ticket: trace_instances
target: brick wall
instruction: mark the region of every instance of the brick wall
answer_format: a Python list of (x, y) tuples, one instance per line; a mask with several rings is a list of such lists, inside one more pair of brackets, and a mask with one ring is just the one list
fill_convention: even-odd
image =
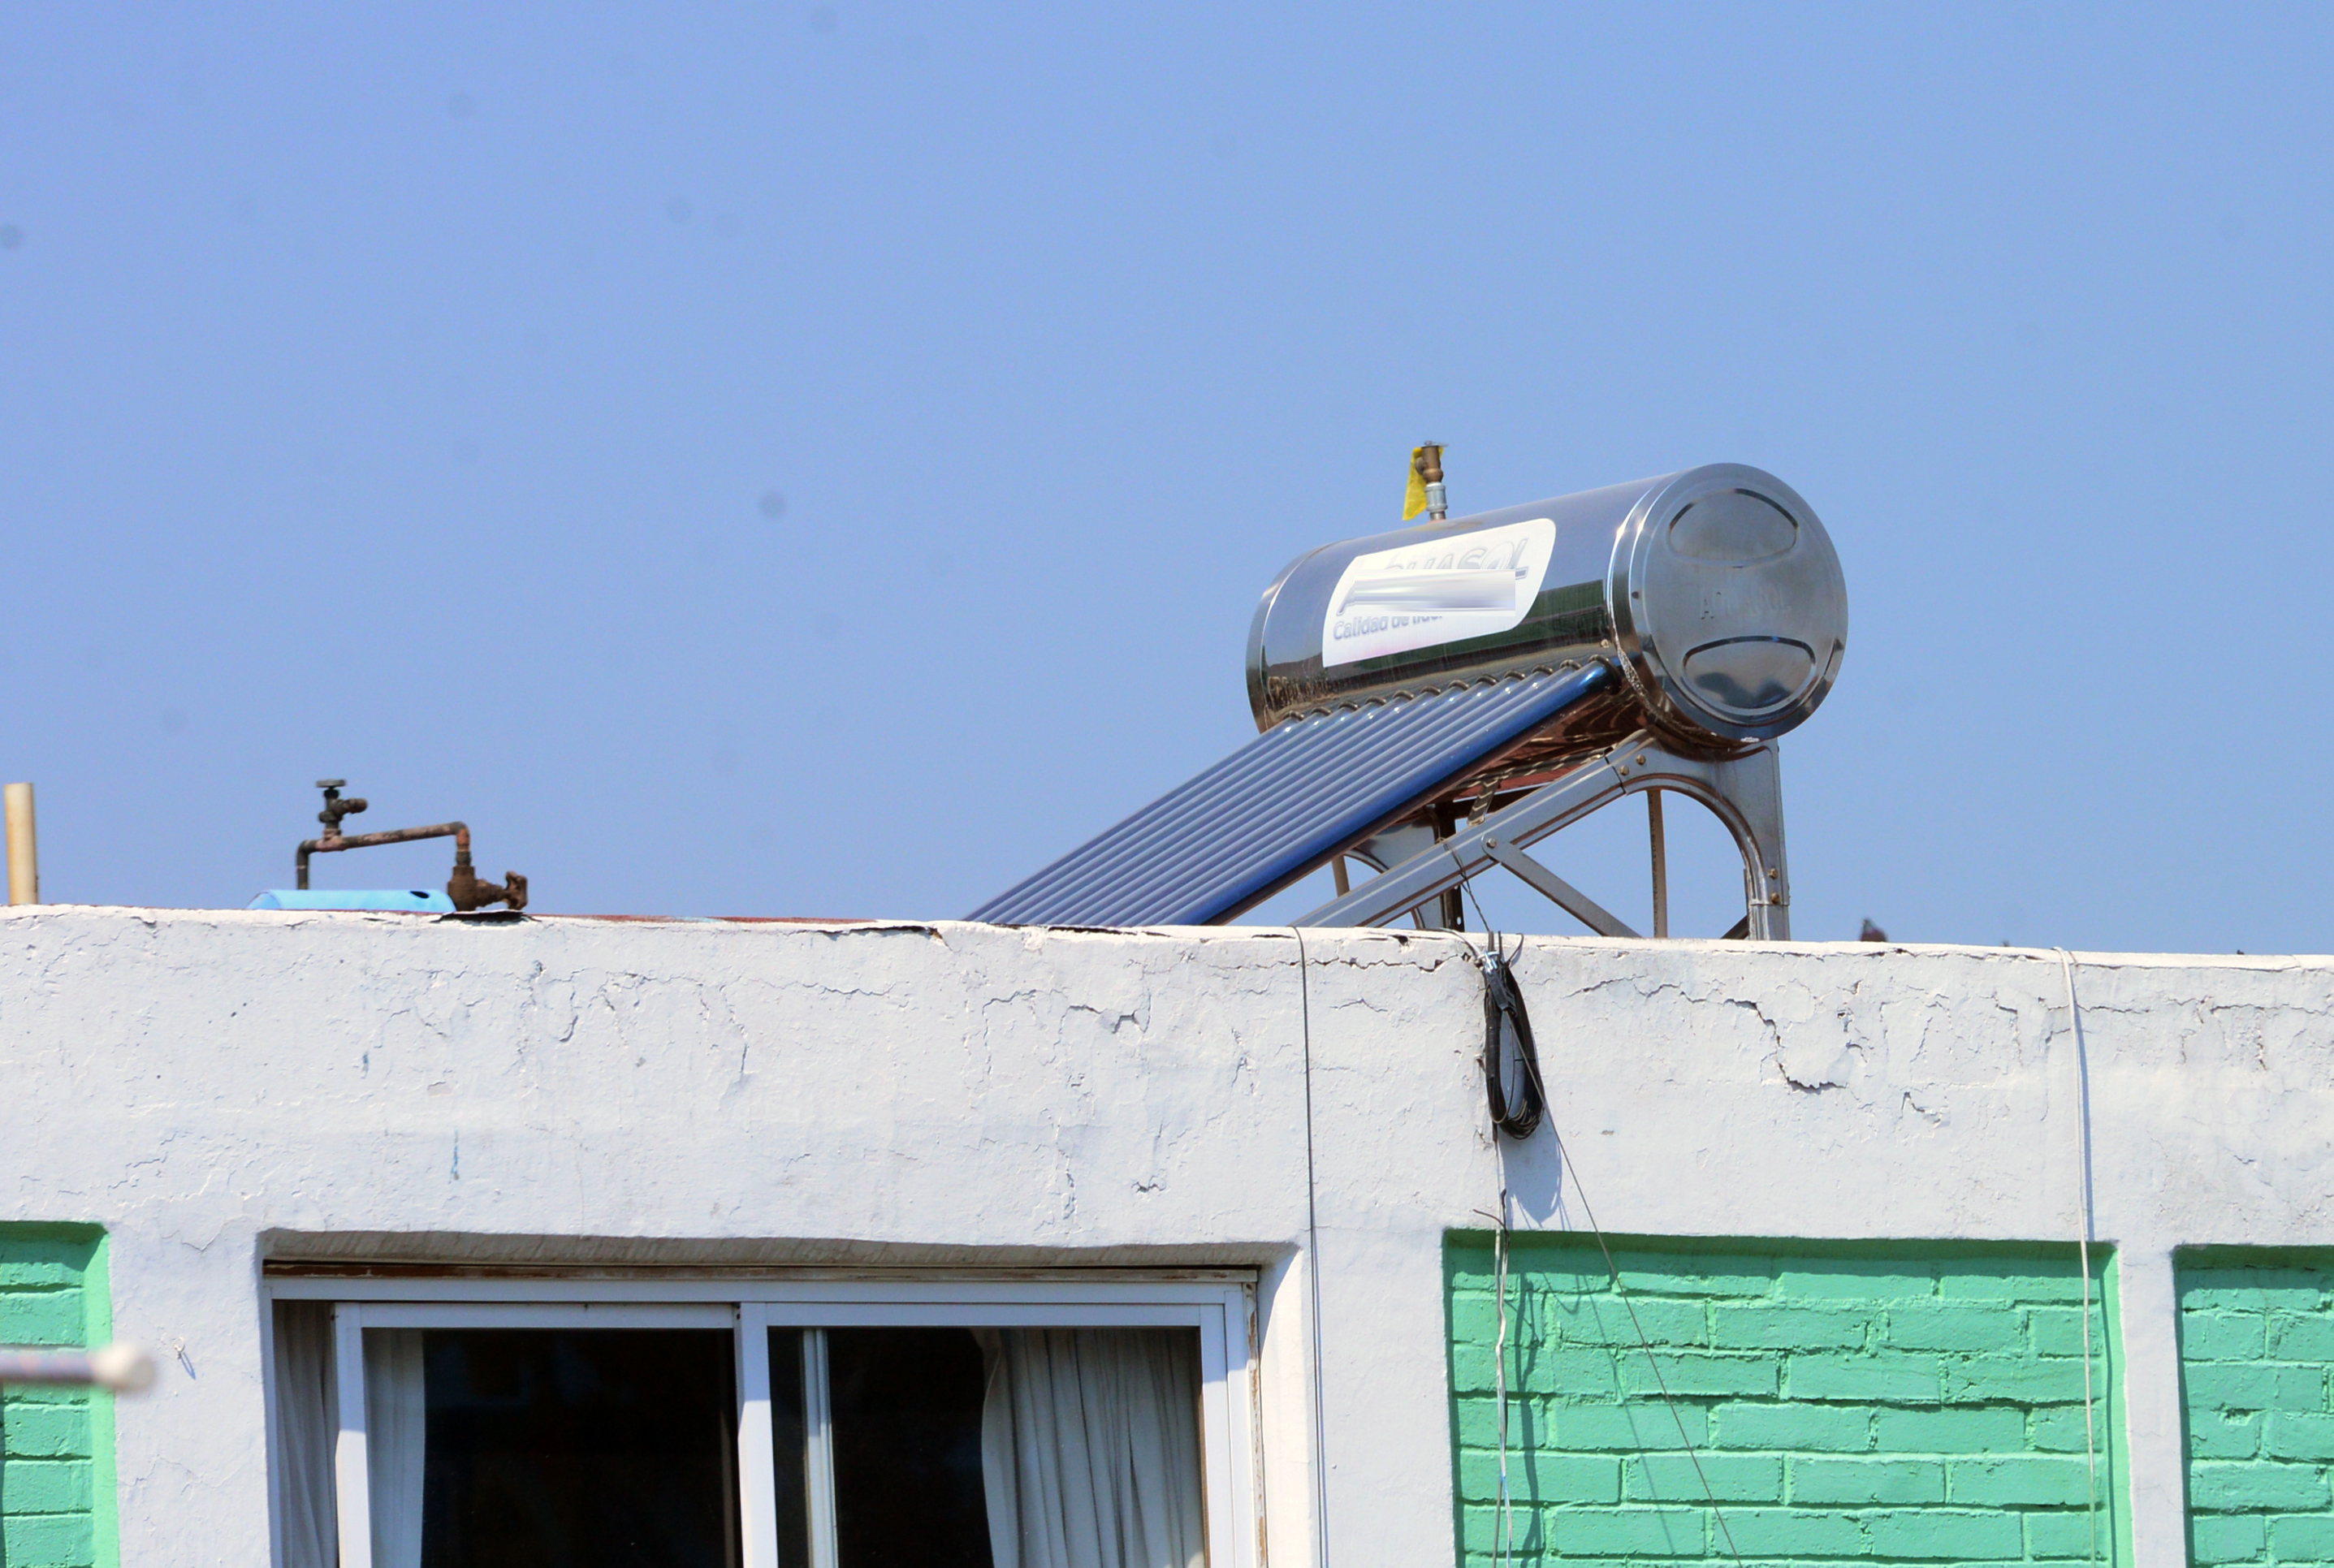
[(2273, 1256), (2202, 1253), (2183, 1258), (2178, 1275), (2179, 1326), (2185, 1416), (2192, 1562), (2203, 1563), (2314, 1563), (2334, 1562), (2334, 1509), (2329, 1505), (2329, 1466), (2334, 1466), (2334, 1407), (2329, 1400), (2329, 1365), (2334, 1355), (2334, 1259), (2320, 1254)]
[[(2079, 1275), (2074, 1248), (1857, 1250), (1810, 1244), (1615, 1243), (1627, 1303), (1613, 1288), (1593, 1239), (1515, 1236), (1510, 1258), (1509, 1466), (1517, 1559), (1746, 1562), (2075, 1563), (2090, 1557)], [(1454, 1235), (1447, 1252), (1460, 1541), (1468, 1568), (1494, 1564), (1498, 1472), (1491, 1241)], [(2094, 1429), (2098, 1451), (2098, 1561), (2127, 1560), (2113, 1507), (2115, 1461), (2107, 1258), (2093, 1251)], [(1680, 1424), (1700, 1457), (1701, 1477), (1680, 1443)], [(1630, 1306), (1655, 1355), (1641, 1349)]]
[[(0, 1388), (0, 1568), (58, 1568), (115, 1563), (111, 1400), (82, 1390)], [(95, 1227), (0, 1224), (0, 1344), (82, 1346), (105, 1342), (111, 1337), (102, 1233)]]

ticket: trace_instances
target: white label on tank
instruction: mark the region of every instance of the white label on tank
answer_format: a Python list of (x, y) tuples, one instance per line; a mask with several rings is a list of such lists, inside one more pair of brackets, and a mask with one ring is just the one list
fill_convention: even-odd
[(1552, 519), (1538, 518), (1364, 554), (1348, 562), (1329, 600), (1322, 638), (1323, 665), (1327, 668), (1509, 630), (1521, 622), (1539, 592), (1557, 533)]

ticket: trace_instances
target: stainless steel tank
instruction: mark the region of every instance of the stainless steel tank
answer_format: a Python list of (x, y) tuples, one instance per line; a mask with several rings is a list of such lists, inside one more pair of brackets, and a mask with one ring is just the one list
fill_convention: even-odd
[(1819, 706), (1837, 677), (1847, 631), (1847, 606), (1840, 563), (1824, 527), (1804, 499), (1772, 475), (1741, 465), (1717, 465), (1322, 547), (1294, 561), (1263, 595), (1250, 633), (1247, 678), (1259, 729), (1305, 713), (1605, 659), (1625, 677), (1610, 693), (1561, 717), (1535, 749), (1543, 761), (1610, 743), (1648, 725), (1687, 748), (1731, 753), (1794, 728)]

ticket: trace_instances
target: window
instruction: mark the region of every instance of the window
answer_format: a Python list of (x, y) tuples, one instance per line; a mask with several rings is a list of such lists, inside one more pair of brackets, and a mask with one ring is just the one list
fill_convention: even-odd
[(269, 1395), (279, 1563), (287, 1568), (1248, 1568), (1256, 1523), (1253, 1448), (1249, 1290), (1244, 1282), (1178, 1279), (767, 1283), (272, 1278), (275, 1373)]

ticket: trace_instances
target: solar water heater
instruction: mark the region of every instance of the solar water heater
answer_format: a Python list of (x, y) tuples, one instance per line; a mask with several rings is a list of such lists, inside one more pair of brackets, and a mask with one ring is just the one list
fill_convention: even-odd
[[(1743, 857), (1747, 908), (1731, 936), (1788, 938), (1789, 883), (1775, 740), (1813, 714), (1837, 678), (1848, 626), (1844, 579), (1831, 541), (1808, 504), (1775, 476), (1745, 466), (1718, 465), (1327, 545), (1299, 557), (1265, 592), (1249, 636), (1248, 688), (1259, 737), (973, 912), (971, 919), (1002, 923), (1097, 926), (1223, 923), (1326, 864), (1336, 867), (1338, 896), (1297, 920), (1299, 925), (1460, 924), (1460, 883), (1500, 864), (1600, 933), (1637, 934), (1527, 852), (1531, 844), (1626, 794), (1670, 790), (1701, 801), (1726, 824)], [(1665, 935), (1664, 899), (1656, 892), (1656, 935)], [(1348, 861), (1377, 874), (1352, 881)]]

